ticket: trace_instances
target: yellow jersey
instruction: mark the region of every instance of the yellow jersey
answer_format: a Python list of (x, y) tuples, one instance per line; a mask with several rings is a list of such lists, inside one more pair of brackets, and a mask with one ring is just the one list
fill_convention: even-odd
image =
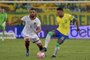
[(58, 16), (57, 15), (57, 19), (56, 17), (58, 28), (56, 29), (60, 32), (65, 35), (68, 35), (70, 28), (70, 23), (73, 19), (73, 16), (69, 14), (64, 13), (64, 16), (62, 18)]

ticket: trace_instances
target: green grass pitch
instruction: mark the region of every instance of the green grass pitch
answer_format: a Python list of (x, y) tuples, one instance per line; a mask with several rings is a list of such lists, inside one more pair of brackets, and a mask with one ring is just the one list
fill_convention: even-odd
[[(25, 52), (24, 40), (20, 39), (21, 40), (17, 39), (15, 40), (7, 40), (3, 42), (0, 40), (0, 60), (53, 60), (52, 58), (51, 57), (52, 53), (53, 53), (56, 41), (56, 39), (54, 39), (50, 42), (47, 53), (46, 52), (46, 57), (43, 59), (38, 59), (36, 55), (38, 51), (39, 51), (37, 46), (35, 44), (31, 43), (30, 48), (30, 56), (26, 57)], [(60, 46), (60, 50), (57, 55), (57, 58), (55, 59), (54, 60), (90, 60), (90, 40), (78, 40), (80, 39), (76, 40), (72, 39), (68, 39)], [(41, 39), (43, 43), (44, 43), (44, 39)]]

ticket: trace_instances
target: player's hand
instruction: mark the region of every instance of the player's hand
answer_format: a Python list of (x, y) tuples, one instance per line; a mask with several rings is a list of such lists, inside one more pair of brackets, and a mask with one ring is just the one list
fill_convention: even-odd
[(9, 22), (7, 24), (10, 26), (14, 25), (13, 24)]
[(80, 31), (79, 27), (78, 29), (77, 27), (77, 31)]
[(37, 34), (38, 34), (38, 31), (33, 31)]

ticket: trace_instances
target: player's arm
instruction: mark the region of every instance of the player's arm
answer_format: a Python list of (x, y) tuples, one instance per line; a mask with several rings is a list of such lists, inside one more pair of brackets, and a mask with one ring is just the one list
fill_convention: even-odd
[(41, 30), (41, 26), (38, 26), (36, 31), (35, 32), (35, 33), (39, 33)]
[(36, 28), (35, 33), (39, 33), (41, 30), (41, 23), (39, 19), (38, 18), (37, 26), (37, 30)]
[(1, 25), (7, 21), (7, 14), (5, 13), (3, 13), (3, 18), (5, 18), (1, 20), (3, 21), (0, 22), (0, 26)]
[(76, 25), (77, 29), (77, 31), (81, 30), (79, 28), (79, 24), (77, 19), (75, 18), (74, 17), (74, 21)]
[(4, 15), (6, 16), (4, 17), (5, 19), (3, 20), (7, 21), (8, 17), (6, 12)]
[(75, 22), (77, 29), (78, 32), (79, 30), (79, 24), (77, 18), (73, 17), (75, 16), (69, 15), (71, 22), (72, 20), (74, 24)]
[(25, 21), (27, 17), (28, 16), (23, 16), (25, 17), (19, 18), (15, 21), (10, 23), (9, 24), (9, 25), (13, 25), (19, 23), (25, 22)]
[(56, 24), (58, 28), (60, 22), (58, 17), (56, 17)]
[(23, 22), (20, 18), (18, 19), (17, 20), (10, 23), (8, 24), (10, 25), (14, 25), (18, 23), (22, 23)]

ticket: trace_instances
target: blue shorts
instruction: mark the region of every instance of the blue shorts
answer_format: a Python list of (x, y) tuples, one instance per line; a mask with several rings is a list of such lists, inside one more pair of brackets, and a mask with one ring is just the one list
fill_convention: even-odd
[(57, 30), (54, 30), (55, 34), (54, 36), (58, 38), (58, 40), (62, 40), (63, 43), (65, 39), (69, 37), (63, 34)]

